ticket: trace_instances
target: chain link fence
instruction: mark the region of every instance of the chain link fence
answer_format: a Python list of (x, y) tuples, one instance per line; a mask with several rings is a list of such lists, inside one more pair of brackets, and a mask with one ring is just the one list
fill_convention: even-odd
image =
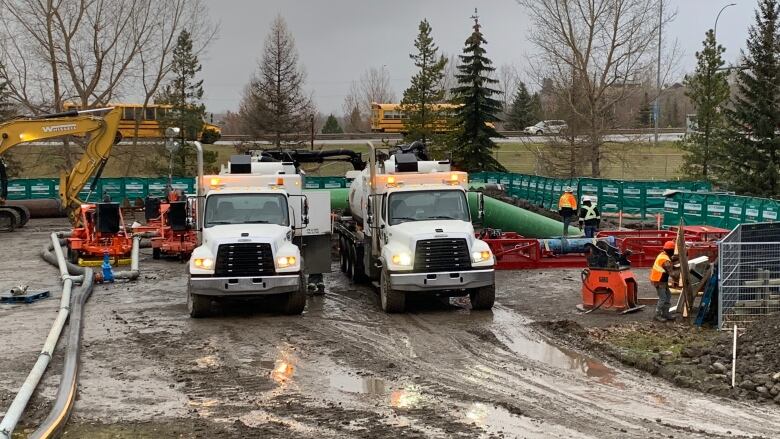
[(740, 224), (719, 243), (719, 308), (718, 323), (720, 328), (730, 327), (734, 324), (741, 326), (754, 322), (767, 315), (780, 312), (780, 223)]

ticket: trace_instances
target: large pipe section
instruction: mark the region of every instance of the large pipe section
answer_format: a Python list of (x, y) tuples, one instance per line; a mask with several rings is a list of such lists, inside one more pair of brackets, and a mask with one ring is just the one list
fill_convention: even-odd
[(113, 275), (115, 279), (122, 279), (130, 281), (134, 281), (138, 278), (140, 274), (139, 265), (139, 259), (140, 237), (136, 236), (133, 238), (133, 242), (131, 252), (131, 266), (130, 270), (126, 271), (115, 272)]
[(0, 423), (0, 439), (11, 439), (15, 428), (29, 400), (48, 366), (60, 335), (69, 315), (72, 290), (74, 279), (69, 273), (60, 242), (56, 233), (52, 233), (51, 238), (53, 247), (63, 286), (59, 311), (36, 362), (7, 411), (3, 419)]
[[(563, 235), (563, 224), (557, 221), (490, 197), (484, 196), (484, 226), (501, 230), (515, 232), (525, 237), (532, 238), (544, 238), (557, 237)], [(468, 198), (472, 217), (477, 218), (477, 194), (472, 192), (468, 194)], [(577, 237), (582, 236), (582, 232), (576, 227), (569, 226), (568, 236)]]
[(541, 247), (555, 254), (585, 253), (588, 251), (587, 246), (589, 244), (594, 244), (595, 241), (601, 241), (605, 242), (614, 248), (616, 239), (613, 235), (608, 237), (595, 239), (593, 238), (569, 238), (539, 239)]

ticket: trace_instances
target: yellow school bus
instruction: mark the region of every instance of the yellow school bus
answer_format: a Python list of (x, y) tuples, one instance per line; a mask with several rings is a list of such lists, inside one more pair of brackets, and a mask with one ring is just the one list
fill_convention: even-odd
[[(122, 109), (122, 117), (119, 124), (119, 130), (123, 138), (131, 138), (136, 137), (135, 130), (135, 124), (137, 119), (139, 121), (137, 138), (160, 138), (164, 136), (159, 122), (172, 107), (172, 105), (162, 104), (148, 104), (145, 109), (142, 104), (118, 103), (108, 104), (108, 106)], [(198, 139), (204, 143), (212, 143), (218, 140), (221, 136), (221, 127), (204, 121), (203, 127)], [(80, 109), (78, 105), (72, 102), (64, 103), (64, 110)]]
[[(406, 133), (405, 123), (408, 118), (407, 114), (401, 109), (402, 104), (386, 103), (372, 103), (371, 128), (372, 132), (397, 133)], [(439, 113), (439, 118), (432, 124), (435, 132), (446, 132), (450, 130), (447, 118), (451, 117), (458, 105), (450, 104), (431, 104), (432, 111)]]
[[(371, 128), (372, 132), (393, 133), (406, 133), (405, 121), (408, 120), (408, 115), (402, 109), (402, 104), (372, 103)], [(438, 113), (439, 118), (432, 123), (435, 133), (444, 133), (452, 130), (449, 120), (454, 116), (455, 110), (462, 105), (457, 104), (432, 104), (431, 107), (434, 112)], [(493, 129), (495, 125), (489, 122), (485, 124)]]

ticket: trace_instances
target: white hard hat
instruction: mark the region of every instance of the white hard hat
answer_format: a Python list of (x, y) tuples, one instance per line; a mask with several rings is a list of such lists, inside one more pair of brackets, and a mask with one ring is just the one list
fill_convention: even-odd
[(591, 202), (593, 201), (592, 197), (588, 195), (584, 195), (582, 198), (582, 202), (591, 201)]
[(564, 192), (573, 192), (573, 188), (570, 186), (565, 186), (564, 188)]

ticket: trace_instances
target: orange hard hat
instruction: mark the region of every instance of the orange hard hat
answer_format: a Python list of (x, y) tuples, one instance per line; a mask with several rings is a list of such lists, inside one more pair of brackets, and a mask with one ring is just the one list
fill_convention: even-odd
[(672, 241), (668, 241), (664, 243), (663, 248), (665, 250), (674, 250), (675, 248), (675, 243)]

